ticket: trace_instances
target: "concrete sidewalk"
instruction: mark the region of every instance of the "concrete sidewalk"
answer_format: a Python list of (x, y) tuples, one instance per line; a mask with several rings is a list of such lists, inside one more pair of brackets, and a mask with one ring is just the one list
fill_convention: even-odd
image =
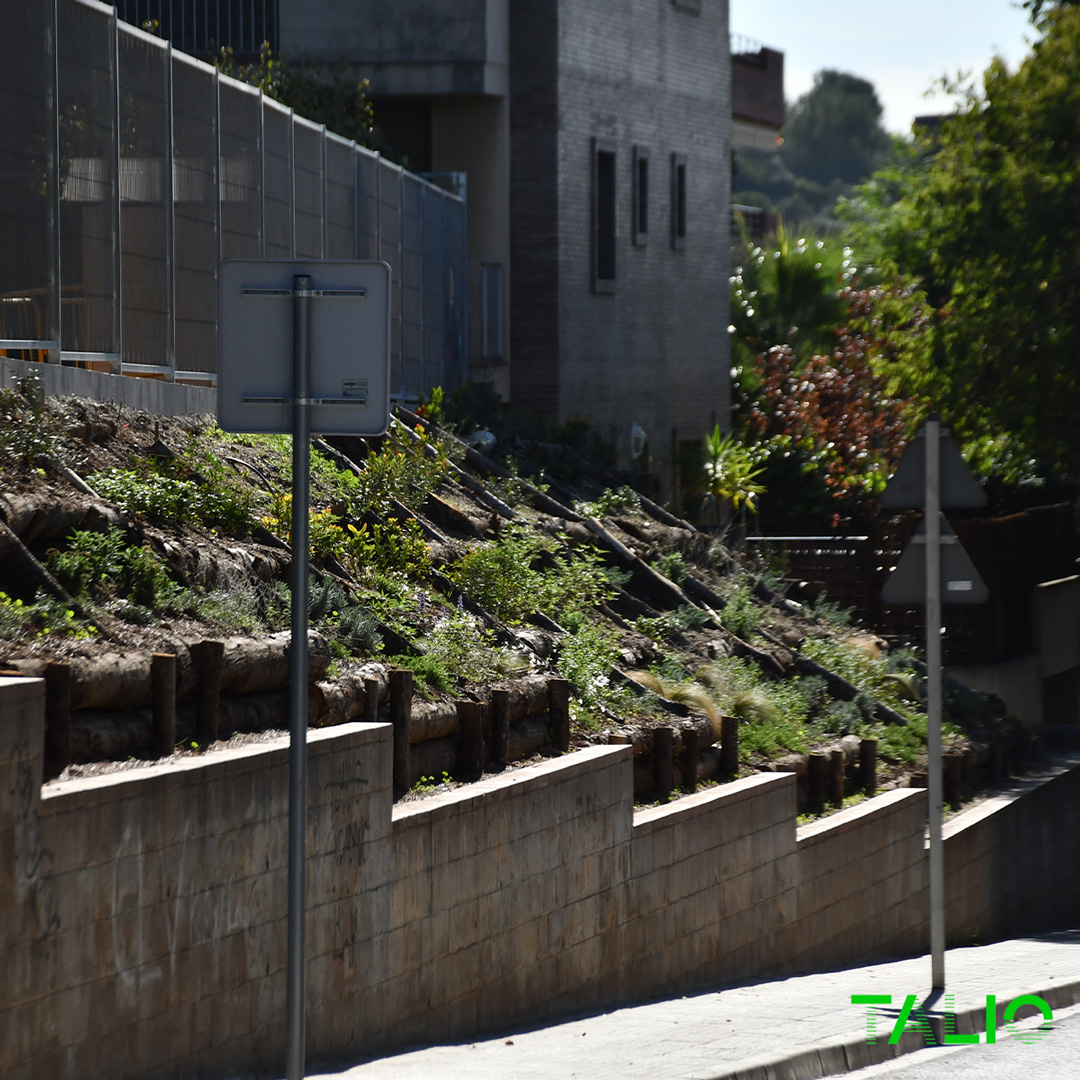
[[(334, 1073), (310, 1073), (314, 1077), (356, 1080), (459, 1080), (572, 1080), (806, 1080), (845, 1072), (924, 1047), (924, 1037), (909, 1030), (898, 1047), (887, 1042), (906, 995), (915, 994), (919, 1004), (930, 995), (930, 959), (925, 957), (713, 990), (682, 998), (622, 1008), (612, 1012), (462, 1044), (430, 1047), (371, 1061)], [(1038, 994), (1057, 1012), (1080, 1000), (1080, 929), (1031, 938), (947, 951), (946, 988), (953, 1001), (936, 1000), (929, 1011), (932, 1025), (938, 1029), (942, 1012), (955, 1010), (959, 1032), (983, 1031), (987, 994), (995, 995), (1000, 1009), (1021, 994)], [(852, 994), (892, 994), (892, 1005), (878, 1007), (877, 1043), (867, 1045), (866, 1006), (851, 1004)]]

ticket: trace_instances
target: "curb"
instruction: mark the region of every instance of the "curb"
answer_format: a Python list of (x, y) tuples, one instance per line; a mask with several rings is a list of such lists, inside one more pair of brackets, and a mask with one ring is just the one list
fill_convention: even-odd
[[(705, 1080), (818, 1080), (886, 1062), (927, 1047), (919, 1032), (906, 1032), (898, 1044), (890, 1044), (886, 1041), (868, 1045), (864, 1032), (857, 1035), (844, 1035), (830, 1042), (799, 1050), (781, 1057), (760, 1057), (748, 1060), (731, 1069), (709, 1075)], [(1060, 1011), (1080, 1002), (1080, 978), (1069, 982), (1055, 984), (1041, 990), (1020, 991), (1042, 997), (1053, 1011)], [(956, 1014), (956, 1028), (961, 1033), (983, 1032), (984, 1028), (985, 1009), (970, 1008)], [(998, 1018), (1000, 1024), (1007, 1001), (1000, 1001), (997, 1008)], [(931, 1012), (931, 1017), (941, 1017), (941, 1013)]]

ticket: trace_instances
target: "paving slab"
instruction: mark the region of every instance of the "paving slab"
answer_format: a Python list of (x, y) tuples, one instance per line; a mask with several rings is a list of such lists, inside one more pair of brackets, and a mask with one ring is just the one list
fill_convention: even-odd
[[(914, 993), (917, 1004), (927, 1003), (928, 1022), (940, 1039), (946, 1012), (954, 1015), (957, 1032), (984, 1031), (987, 994), (995, 996), (999, 1010), (1021, 994), (1036, 994), (1058, 1011), (1080, 1001), (1080, 931), (1076, 930), (946, 951), (946, 1000), (932, 994), (929, 956), (713, 989), (694, 995), (624, 1007), (609, 1012), (459, 1044), (431, 1046), (360, 1063), (334, 1072), (309, 1072), (310, 1080), (449, 1080), (467, 1076), (472, 1080), (773, 1080), (808, 1080), (847, 1072), (926, 1046), (923, 1034), (909, 1029), (895, 1046), (888, 1041), (906, 998)], [(867, 1043), (867, 1007), (850, 1001), (854, 995), (890, 995), (892, 1004), (876, 1007), (877, 1038)]]

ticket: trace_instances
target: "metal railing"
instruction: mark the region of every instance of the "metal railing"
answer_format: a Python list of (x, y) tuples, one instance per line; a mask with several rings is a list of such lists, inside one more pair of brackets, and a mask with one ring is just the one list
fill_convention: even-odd
[(214, 384), (217, 367), (217, 268), (226, 257), (384, 259), (392, 267), (392, 385), (395, 397), (410, 399), (466, 377), (465, 203), (462, 198), (299, 116), (256, 90), (173, 48), (169, 42), (123, 23), (113, 9), (89, 0), (48, 0), (41, 4), (12, 5), (0, 46), (0, 61), (8, 76), (0, 90), (0, 287), (0, 354), (87, 366), (114, 372)]

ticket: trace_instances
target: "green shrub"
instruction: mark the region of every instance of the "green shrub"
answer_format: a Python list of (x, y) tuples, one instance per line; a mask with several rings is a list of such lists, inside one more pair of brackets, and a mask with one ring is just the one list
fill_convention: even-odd
[[(77, 531), (72, 534), (67, 551), (52, 549), (46, 554), (46, 565), (55, 578), (75, 597), (88, 596), (97, 599), (115, 597), (151, 611), (160, 610), (175, 604), (182, 590), (170, 578), (165, 564), (148, 548), (128, 544), (123, 532), (114, 526), (103, 532)], [(142, 621), (137, 612), (135, 621)]]

